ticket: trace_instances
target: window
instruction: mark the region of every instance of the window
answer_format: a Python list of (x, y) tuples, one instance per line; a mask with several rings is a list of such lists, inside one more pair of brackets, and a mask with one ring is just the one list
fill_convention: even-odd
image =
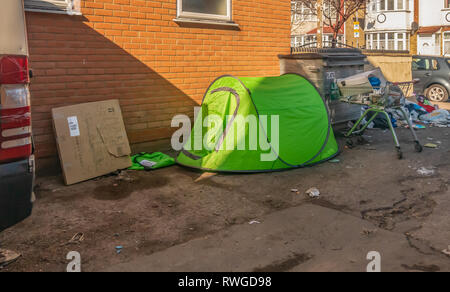
[(440, 69), (439, 66), (439, 64), (437, 60), (436, 59), (432, 59), (432, 70), (435, 70), (436, 71)]
[(436, 59), (422, 58), (414, 58), (412, 64), (412, 70), (415, 71), (434, 71), (439, 70), (439, 65), (437, 60)]
[(435, 43), (436, 53), (439, 55), (441, 55), (441, 37), (442, 37), (440, 33), (436, 33), (435, 38)]
[(395, 34), (393, 33), (388, 33), (388, 44), (387, 49), (390, 50), (395, 50)]
[(315, 21), (317, 21), (317, 17), (315, 13), (312, 12), (310, 8), (309, 8), (303, 3), (296, 2), (292, 2), (292, 15), (294, 22)]
[(213, 20), (232, 21), (231, 10), (231, 0), (177, 0), (177, 9), (178, 17), (181, 18), (206, 19)]
[(371, 5), (370, 3), (369, 9), (374, 12), (378, 11), (377, 10), (377, 1), (375, 0), (371, 0)]
[(412, 70), (415, 71), (425, 71), (430, 69), (430, 64), (429, 59), (421, 58), (414, 58), (412, 64)]
[(331, 0), (327, 1), (324, 1), (323, 15), (325, 19), (336, 19), (337, 15), (337, 11), (335, 6), (331, 2)]
[[(376, 12), (377, 1), (379, 2), (379, 10), (384, 11), (389, 11), (406, 10), (404, 9), (409, 10), (409, 0), (374, 0), (373, 5), (375, 6), (371, 9)], [(450, 3), (450, 0), (446, 0), (449, 1)]]
[[(312, 35), (302, 35), (292, 36), (291, 39), (291, 46), (294, 47), (315, 48), (317, 48), (317, 38), (315, 34), (310, 34)], [(323, 47), (331, 47), (332, 43), (332, 35), (328, 34), (324, 34), (323, 37)], [(342, 47), (342, 42), (343, 44), (344, 39), (343, 35), (338, 35), (337, 39), (338, 45), (338, 47)]]
[(385, 50), (387, 49), (386, 42), (386, 35), (385, 33), (381, 33), (380, 36), (380, 44), (379, 49), (381, 50)]
[(367, 36), (367, 42), (366, 44), (368, 49), (377, 50), (399, 50), (397, 51), (409, 50), (409, 34), (405, 32), (390, 32), (388, 33), (371, 33), (366, 34)]
[(373, 42), (372, 49), (378, 50), (379, 49), (378, 34), (374, 34), (372, 35), (373, 37)]
[(77, 15), (81, 15), (80, 4), (80, 0), (24, 0), (24, 6), (26, 11), (38, 12), (42, 12), (62, 14)]
[(291, 41), (291, 47), (300, 47), (304, 45), (304, 36), (299, 35), (297, 36), (292, 36)]
[(307, 47), (317, 47), (317, 39), (316, 35), (307, 35), (305, 39), (305, 42), (304, 42)]
[(445, 34), (444, 32), (444, 55), (448, 56), (449, 54), (450, 56), (450, 33), (446, 32)]
[(394, 5), (395, 1), (396, 0), (388, 0), (387, 2), (388, 6), (387, 4), (387, 10), (391, 11), (395, 9)]
[(396, 34), (397, 38), (396, 50), (409, 50), (409, 34), (405, 33), (398, 33)]

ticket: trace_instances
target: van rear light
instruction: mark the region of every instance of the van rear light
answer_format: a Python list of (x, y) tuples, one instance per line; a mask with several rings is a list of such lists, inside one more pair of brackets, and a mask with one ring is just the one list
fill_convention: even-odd
[(24, 56), (8, 56), (4, 57), (0, 57), (0, 84), (25, 84), (29, 83), (29, 73), (28, 58)]
[(28, 107), (30, 104), (30, 95), (29, 90), (27, 85), (2, 85), (0, 93), (1, 97), (0, 109), (12, 109), (24, 107)]
[(27, 127), (9, 129), (3, 130), (1, 134), (3, 138), (4, 137), (8, 137), (19, 136), (29, 134), (31, 134), (31, 127), (29, 126), (25, 126)]
[(31, 145), (31, 137), (26, 137), (28, 138), (23, 138), (19, 139), (6, 141), (1, 143), (1, 148), (4, 149), (8, 149), (25, 146), (27, 145)]
[(32, 152), (31, 141), (29, 145), (19, 146), (12, 148), (5, 148), (7, 149), (0, 148), (0, 162), (4, 162), (13, 161), (29, 157), (32, 155)]
[(28, 85), (0, 85), (0, 162), (10, 161), (28, 157), (32, 154), (31, 124), (30, 101), (30, 97)]

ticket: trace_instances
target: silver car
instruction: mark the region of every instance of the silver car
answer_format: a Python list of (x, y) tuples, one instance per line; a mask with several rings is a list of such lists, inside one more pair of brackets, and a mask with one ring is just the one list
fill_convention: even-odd
[(412, 69), (412, 74), (414, 79), (418, 79), (419, 81), (414, 87), (415, 94), (422, 94), (428, 97), (432, 102), (443, 102), (448, 101), (450, 90), (450, 59), (439, 56), (413, 56)]

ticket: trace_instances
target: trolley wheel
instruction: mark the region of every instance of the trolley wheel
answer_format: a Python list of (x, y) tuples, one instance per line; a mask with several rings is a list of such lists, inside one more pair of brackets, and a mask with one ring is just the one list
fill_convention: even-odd
[(423, 148), (421, 144), (419, 143), (421, 142), (416, 141), (415, 144), (415, 148), (416, 152), (420, 153), (423, 152)]
[(354, 148), (355, 145), (354, 144), (353, 140), (350, 138), (348, 138), (346, 142), (346, 144), (350, 149)]
[(397, 150), (397, 158), (400, 160), (404, 159), (403, 158), (403, 153), (399, 147)]

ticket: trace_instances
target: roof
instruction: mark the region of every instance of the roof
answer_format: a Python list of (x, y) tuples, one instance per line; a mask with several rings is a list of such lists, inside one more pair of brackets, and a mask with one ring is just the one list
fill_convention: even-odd
[[(334, 32), (333, 28), (332, 28), (328, 26), (325, 26), (323, 30), (323, 34), (333, 34)], [(317, 34), (318, 29), (316, 28), (312, 30), (306, 33), (308, 34), (306, 35)], [(343, 35), (344, 33), (343, 28), (341, 28), (339, 32), (340, 35)]]
[(426, 27), (420, 27), (418, 31), (419, 34), (433, 34), (439, 31), (442, 27), (443, 26), (430, 26)]
[(444, 31), (450, 31), (450, 26), (429, 26), (425, 27), (420, 27), (418, 31), (419, 34), (432, 34), (436, 33), (441, 30)]

